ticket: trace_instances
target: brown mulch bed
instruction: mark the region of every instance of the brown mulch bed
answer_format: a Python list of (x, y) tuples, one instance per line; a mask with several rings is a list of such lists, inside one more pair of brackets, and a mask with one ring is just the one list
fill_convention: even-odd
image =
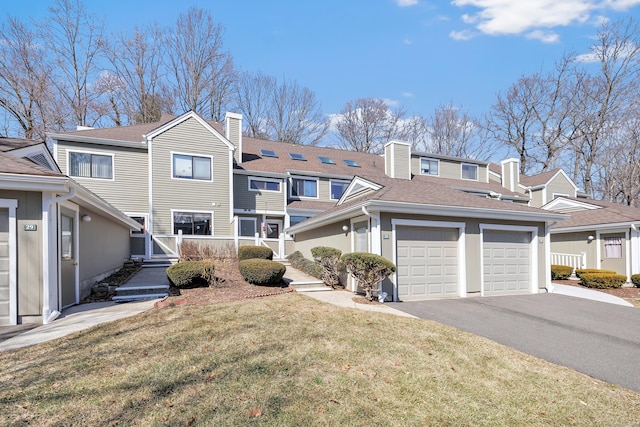
[(624, 287), (613, 289), (599, 289), (589, 288), (581, 285), (579, 280), (554, 280), (553, 283), (573, 286), (581, 288), (593, 290), (610, 294), (624, 299), (633, 300), (640, 300), (640, 288), (634, 287)]
[(180, 289), (172, 288), (168, 296), (155, 304), (155, 308), (161, 308), (182, 305), (208, 305), (217, 303), (276, 295), (295, 291), (295, 289), (283, 283), (278, 286), (257, 286), (247, 283), (243, 278), (237, 268), (237, 262), (234, 260), (216, 260), (216, 273), (218, 280), (214, 285), (207, 287), (188, 289)]

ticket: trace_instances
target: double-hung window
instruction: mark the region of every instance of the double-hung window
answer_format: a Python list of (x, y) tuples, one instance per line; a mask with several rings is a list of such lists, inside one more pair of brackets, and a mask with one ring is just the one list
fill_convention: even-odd
[(183, 154), (177, 154), (173, 153), (173, 177), (175, 178), (211, 181), (212, 173), (212, 161), (211, 157), (189, 155)]
[(75, 152), (69, 152), (69, 175), (75, 177), (81, 177), (105, 179), (113, 179), (113, 156), (100, 154)]
[(478, 178), (478, 166), (476, 165), (463, 163), (461, 166), (461, 177), (462, 179), (473, 180), (477, 180)]
[(344, 192), (349, 185), (349, 181), (334, 181), (332, 180), (330, 184), (331, 198), (331, 199), (338, 200), (341, 198)]
[(178, 212), (173, 212), (173, 228), (174, 234), (178, 234), (181, 230), (183, 235), (212, 235), (212, 213), (182, 212), (184, 211)]
[(430, 175), (439, 176), (439, 161), (435, 159), (422, 158), (420, 161), (420, 170), (421, 174), (426, 175)]
[(317, 188), (318, 181), (314, 179), (296, 178), (292, 178), (291, 185), (291, 196), (296, 197), (308, 197), (317, 198), (318, 193)]

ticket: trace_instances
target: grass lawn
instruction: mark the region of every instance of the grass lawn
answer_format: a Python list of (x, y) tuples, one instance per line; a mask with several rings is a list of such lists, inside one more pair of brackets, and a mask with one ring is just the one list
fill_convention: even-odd
[(640, 425), (640, 395), (523, 354), (470, 334), (432, 322), (335, 307), (296, 293), (206, 306), (178, 306), (152, 310), (141, 315), (106, 324), (48, 343), (0, 355), (0, 425), (109, 425), (398, 425), (528, 425)]

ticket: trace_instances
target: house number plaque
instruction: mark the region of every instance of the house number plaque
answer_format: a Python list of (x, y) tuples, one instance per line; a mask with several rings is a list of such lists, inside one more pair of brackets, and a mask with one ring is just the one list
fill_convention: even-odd
[(35, 224), (24, 224), (24, 231), (36, 231), (37, 229), (37, 225)]

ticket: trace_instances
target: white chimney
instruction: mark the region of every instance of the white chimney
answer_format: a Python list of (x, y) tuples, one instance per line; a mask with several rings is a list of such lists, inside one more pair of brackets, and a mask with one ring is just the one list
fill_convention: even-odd
[(234, 159), (237, 165), (242, 162), (242, 115), (237, 113), (227, 112), (225, 115), (225, 136), (232, 144), (236, 148), (234, 152)]
[(509, 158), (501, 162), (502, 172), (501, 178), (503, 187), (513, 192), (517, 192), (518, 190), (519, 179), (520, 169), (520, 161), (515, 158)]

